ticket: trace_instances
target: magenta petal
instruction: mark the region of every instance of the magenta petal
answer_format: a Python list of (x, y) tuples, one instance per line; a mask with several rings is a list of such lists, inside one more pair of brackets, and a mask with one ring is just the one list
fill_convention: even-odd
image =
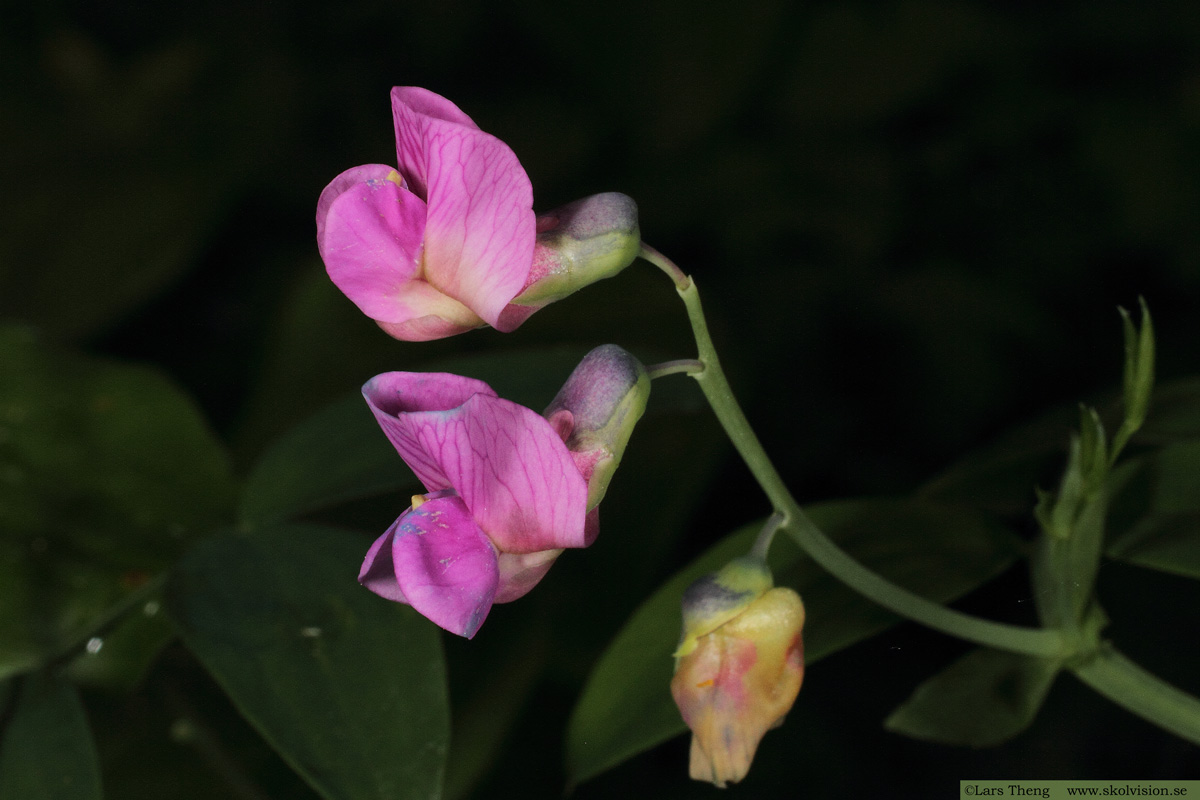
[(480, 525), (501, 552), (526, 553), (585, 545), (584, 519), (588, 486), (575, 468), (569, 452), (550, 423), (531, 410), (506, 400), (479, 394), (468, 399), (454, 419), (413, 421), (431, 426), (420, 435), (430, 449), (440, 446), (440, 465)]
[(454, 495), (427, 501), (405, 513), (393, 526), (392, 557), (396, 579), (406, 601), (420, 613), (446, 630), (468, 638), (473, 637), (488, 614), (496, 592), (499, 576), (497, 554), (488, 539), (475, 523), (462, 500)]
[[(495, 392), (484, 382), (447, 373), (422, 373), (392, 372), (375, 376), (363, 386), (363, 395), (382, 429), (397, 451), (427, 489), (433, 492), (450, 488), (454, 485), (442, 466), (441, 448), (436, 446), (431, 449), (418, 435), (435, 418), (445, 425), (449, 417), (456, 417), (461, 413), (457, 410), (472, 396), (478, 394), (495, 397)], [(413, 422), (412, 415), (419, 415)]]
[(449, 374), (394, 372), (375, 377), (364, 386), (363, 394), (393, 446), (429, 491), (454, 488), (497, 548), (503, 552), (526, 553), (585, 545), (586, 482), (579, 473), (565, 444), (549, 422), (531, 410), (500, 398), (483, 382)]
[(392, 94), (399, 169), (411, 183), (413, 191), (424, 197), (427, 205), (424, 260), (425, 279), (443, 293), (455, 297), (493, 327), (499, 325), (501, 312), (523, 288), (532, 265), (536, 231), (531, 182), (512, 150), (497, 138), (479, 130), (469, 118), (448, 101), (429, 92), (408, 87), (397, 87)]
[(408, 603), (397, 582), (392, 555), (392, 543), (394, 535), (394, 526), (377, 539), (369, 549), (359, 573), (359, 582), (365, 587), (384, 598), (395, 602)]

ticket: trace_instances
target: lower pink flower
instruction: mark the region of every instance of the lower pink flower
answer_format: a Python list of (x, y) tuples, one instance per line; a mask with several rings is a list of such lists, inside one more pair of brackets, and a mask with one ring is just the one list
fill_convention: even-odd
[(385, 373), (364, 385), (363, 396), (392, 444), (427, 489), (369, 549), (360, 572), (359, 582), (384, 598), (408, 604), (444, 629), (471, 639), (494, 604), (519, 599), (541, 580), (563, 549), (587, 547), (598, 531), (598, 506), (634, 425), (644, 409), (650, 383), (640, 362), (611, 344), (587, 355), (551, 404), (549, 420), (527, 408), (500, 398), (482, 381), (444, 373)]
[(500, 398), (483, 382), (450, 374), (393, 372), (377, 376), (364, 386), (364, 396), (386, 435), (430, 493), (415, 497), (413, 504), (369, 550), (361, 571), (360, 582), (381, 596), (408, 604), (443, 628), (468, 638), (475, 635), (493, 603), (517, 599), (539, 581), (562, 549), (589, 545), (587, 518), (587, 485), (558, 432), (544, 418), (527, 408)]

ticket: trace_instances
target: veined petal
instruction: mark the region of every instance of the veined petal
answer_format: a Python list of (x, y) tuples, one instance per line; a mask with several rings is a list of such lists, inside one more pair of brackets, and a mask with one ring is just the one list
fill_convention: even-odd
[(396, 580), (406, 602), (420, 613), (446, 630), (468, 638), (473, 637), (488, 614), (496, 594), (499, 572), (496, 552), (486, 535), (479, 529), (461, 498), (451, 495), (427, 500), (418, 507), (409, 509), (393, 524), (392, 555)]
[(410, 286), (422, 286), (420, 264), (425, 227), (426, 207), (424, 201), (401, 185), (402, 181), (395, 169), (382, 165), (364, 165), (344, 172), (328, 185), (319, 199), (317, 216), (318, 246), (331, 280), (366, 314), (374, 319), (396, 323), (432, 312), (423, 309), (441, 303), (428, 290), (453, 305), (461, 305), (432, 288), (414, 293)]
[(412, 123), (412, 116), (454, 124), (470, 129), (478, 130), (478, 126), (451, 101), (425, 88), (405, 86), (392, 88), (390, 96), (392, 106), (399, 165), (416, 192), (422, 196), (427, 196), (428, 174), (428, 160), (422, 157), (425, 151), (421, 125)]
[(434, 287), (459, 300), (489, 324), (502, 330), (499, 316), (506, 306), (524, 287), (532, 265), (536, 231), (531, 182), (512, 150), (498, 138), (479, 130), (469, 118), (448, 101), (428, 91), (411, 87), (397, 87), (391, 93), (400, 171), (427, 203), (424, 260), (425, 277)]
[(477, 394), (495, 397), (495, 392), (483, 381), (446, 373), (389, 372), (375, 376), (362, 387), (363, 396), (383, 431), (400, 455), (428, 490), (435, 491), (451, 488), (453, 484), (442, 465), (442, 448), (434, 441), (432, 449), (418, 434), (428, 429), (440, 430), (461, 415), (461, 407), (468, 399)]
[(510, 553), (527, 553), (569, 547), (583, 547), (587, 544), (585, 527), (587, 484), (575, 468), (568, 450), (549, 423), (535, 412), (510, 401), (477, 394), (464, 404), (459, 426), (443, 439), (465, 458), (449, 456), (441, 460), (450, 481), (499, 550)]
[(588, 486), (577, 470), (565, 445), (551, 424), (528, 408), (499, 398), (484, 382), (449, 374), (394, 372), (375, 377), (364, 386), (363, 395), (392, 444), (429, 491), (454, 488), (497, 548), (506, 553), (526, 553), (586, 545), (585, 517)]

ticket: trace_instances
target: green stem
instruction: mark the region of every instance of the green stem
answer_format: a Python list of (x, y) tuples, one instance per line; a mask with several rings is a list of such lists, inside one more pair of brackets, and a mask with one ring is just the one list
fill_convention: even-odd
[(785, 524), (785, 518), (783, 514), (777, 511), (768, 518), (751, 548), (750, 555), (765, 563), (775, 534)]
[(640, 256), (663, 270), (674, 281), (677, 291), (685, 304), (698, 349), (698, 358), (704, 365), (703, 371), (693, 374), (720, 423), (777, 512), (783, 516), (781, 527), (821, 566), (856, 591), (901, 616), (962, 639), (1009, 651), (1050, 658), (1070, 655), (1070, 646), (1058, 630), (1032, 628), (989, 621), (942, 606), (894, 584), (863, 566), (834, 543), (809, 520), (791, 495), (766, 453), (733, 395), (710, 337), (698, 293), (693, 281), (668, 259), (644, 244)]
[(1094, 657), (1073, 668), (1074, 673), (1085, 683), (1102, 695), (1124, 708), (1173, 733), (1196, 744), (1200, 744), (1200, 699), (1163, 681), (1127, 658), (1108, 643), (1104, 643)]
[(674, 374), (684, 373), (693, 374), (703, 371), (705, 365), (701, 361), (693, 359), (680, 359), (647, 366), (646, 371), (651, 380)]

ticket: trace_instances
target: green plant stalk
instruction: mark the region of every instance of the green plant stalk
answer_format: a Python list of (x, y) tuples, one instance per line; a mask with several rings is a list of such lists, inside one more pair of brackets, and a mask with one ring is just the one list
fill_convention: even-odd
[(672, 278), (687, 310), (703, 370), (692, 373), (722, 426), (777, 512), (783, 516), (781, 528), (821, 566), (856, 591), (898, 615), (959, 638), (1008, 651), (1049, 658), (1064, 658), (1072, 655), (1068, 642), (1059, 630), (1012, 625), (983, 619), (942, 606), (894, 584), (863, 566), (833, 542), (808, 519), (792, 496), (770, 460), (732, 393), (709, 334), (698, 291), (693, 281), (672, 262), (649, 246), (643, 245), (640, 255)]
[(1103, 643), (1095, 656), (1072, 668), (1077, 677), (1096, 691), (1115, 703), (1186, 740), (1200, 745), (1200, 699), (1176, 688), (1143, 669), (1107, 643)]

